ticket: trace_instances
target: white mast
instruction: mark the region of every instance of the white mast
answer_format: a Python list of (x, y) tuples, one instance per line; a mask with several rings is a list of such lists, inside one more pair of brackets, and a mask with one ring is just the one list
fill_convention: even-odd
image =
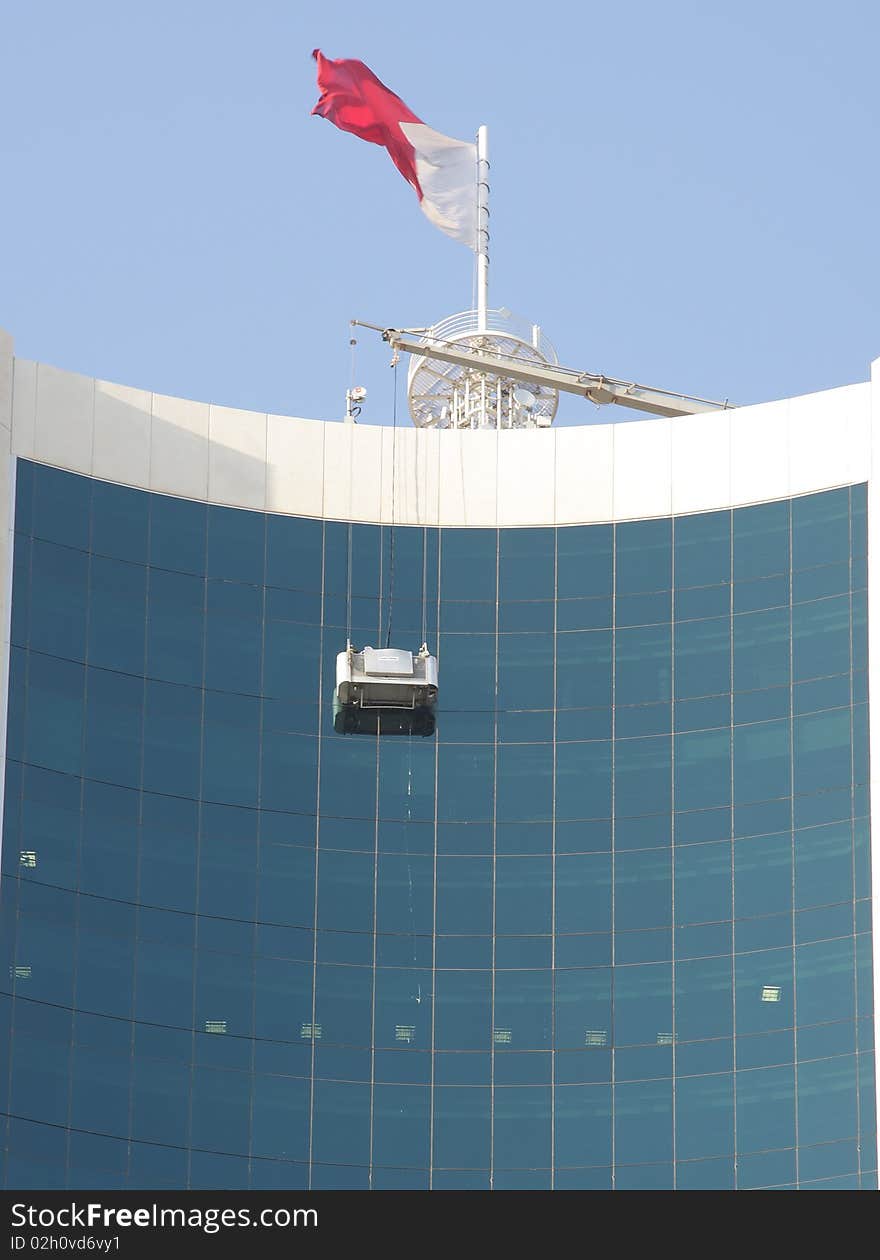
[(476, 244), (477, 292), (477, 313), (478, 331), (483, 332), (487, 331), (489, 250), (489, 168), (488, 129), (486, 125), (480, 125), (477, 135), (477, 240)]

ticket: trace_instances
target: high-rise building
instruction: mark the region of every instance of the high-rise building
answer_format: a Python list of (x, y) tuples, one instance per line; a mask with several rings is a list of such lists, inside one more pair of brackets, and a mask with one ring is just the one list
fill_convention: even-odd
[[(8, 496), (9, 542), (2, 552), (5, 755), (0, 998), (6, 1188), (627, 1189), (876, 1188), (869, 667), (880, 660), (868, 594), (880, 584), (873, 463), (880, 446), (880, 359), (869, 382), (762, 405), (596, 426), (510, 428), (511, 396), (495, 427), (470, 430), (330, 423), (232, 410), (108, 384), (17, 358), (0, 339), (0, 495)], [(440, 671), (435, 710), (346, 712), (336, 702), (337, 656), (347, 645), (429, 650)]]

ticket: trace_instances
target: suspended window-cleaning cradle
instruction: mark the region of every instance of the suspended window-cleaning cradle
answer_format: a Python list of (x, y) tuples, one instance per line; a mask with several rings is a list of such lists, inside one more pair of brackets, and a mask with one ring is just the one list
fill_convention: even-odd
[(336, 687), (334, 699), (334, 727), (342, 733), (433, 734), (435, 724), (433, 711), (438, 691), (438, 663), (424, 642), (417, 654), (398, 648), (374, 648), (368, 645), (360, 651), (349, 641), (345, 650), (338, 654), (336, 664)]
[(337, 655), (336, 692), (340, 705), (377, 709), (413, 709), (434, 707), (438, 690), (438, 674), (437, 661), (424, 643), (417, 654), (398, 648), (374, 648), (368, 645), (360, 651), (349, 641), (345, 650)]

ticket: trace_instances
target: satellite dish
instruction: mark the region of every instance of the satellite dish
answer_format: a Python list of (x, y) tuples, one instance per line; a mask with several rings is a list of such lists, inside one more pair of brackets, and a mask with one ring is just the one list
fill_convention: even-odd
[(534, 407), (537, 400), (534, 394), (530, 391), (521, 387), (517, 387), (513, 393), (513, 399), (517, 406), (526, 409), (530, 409)]

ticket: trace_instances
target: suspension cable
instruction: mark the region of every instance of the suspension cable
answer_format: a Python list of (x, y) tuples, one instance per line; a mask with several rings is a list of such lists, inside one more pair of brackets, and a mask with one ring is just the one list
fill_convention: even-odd
[(394, 381), (393, 386), (392, 429), (391, 494), (391, 520), (389, 540), (389, 596), (386, 641), (385, 647), (390, 647), (392, 624), (394, 590), (395, 564), (394, 548), (395, 540), (396, 488), (396, 452), (398, 397), (398, 357), (396, 353), (393, 362)]

